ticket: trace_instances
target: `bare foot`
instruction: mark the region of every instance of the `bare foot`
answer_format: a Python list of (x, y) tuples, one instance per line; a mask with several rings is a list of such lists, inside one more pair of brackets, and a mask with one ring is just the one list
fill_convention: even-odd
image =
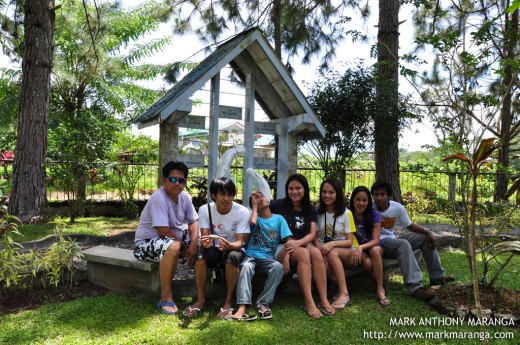
[(322, 313), (319, 310), (316, 306), (312, 307), (306, 307), (308, 306), (304, 307), (305, 310), (310, 317), (318, 319), (319, 318), (323, 317)]
[(336, 299), (332, 304), (332, 306), (336, 309), (343, 309), (347, 306), (351, 305), (352, 303), (352, 302), (348, 294), (347, 294), (345, 299), (344, 300), (340, 298)]
[(377, 289), (377, 298), (381, 306), (387, 306), (391, 304), (391, 301), (386, 297), (386, 293), (384, 289)]
[(159, 300), (157, 303), (157, 305), (160, 311), (165, 314), (175, 314), (178, 312), (178, 308), (175, 303), (171, 300), (165, 301)]

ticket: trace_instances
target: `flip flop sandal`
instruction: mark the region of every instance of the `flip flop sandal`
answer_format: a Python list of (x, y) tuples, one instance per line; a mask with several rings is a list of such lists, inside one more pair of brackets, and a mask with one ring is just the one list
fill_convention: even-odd
[(386, 296), (383, 298), (378, 298), (378, 300), (381, 306), (385, 307), (390, 305), (391, 303), (391, 302)]
[(177, 314), (178, 310), (174, 312), (171, 312), (164, 309), (164, 307), (170, 307), (174, 308), (176, 305), (173, 301), (169, 301), (165, 302), (159, 300), (158, 302), (157, 300), (157, 306), (160, 311), (165, 314), (172, 315)]
[(343, 309), (348, 306), (349, 306), (353, 303), (351, 299), (349, 297), (349, 300), (345, 302), (338, 302), (337, 300), (335, 301), (331, 304), (334, 308), (339, 309)]
[(257, 316), (250, 316), (247, 314), (243, 314), (241, 317), (237, 318), (234, 317), (230, 315), (225, 317), (225, 320), (232, 321), (239, 321), (237, 322), (246, 321), (253, 321), (257, 319)]
[(323, 314), (330, 316), (334, 316), (335, 314), (335, 310), (333, 307), (332, 309), (329, 307), (325, 307), (321, 306), (321, 310)]
[(258, 319), (263, 320), (271, 319), (272, 317), (272, 311), (268, 308), (262, 311), (260, 310), (258, 310)]
[(183, 312), (183, 315), (187, 317), (192, 318), (199, 316), (202, 311), (202, 309), (197, 307), (188, 306)]
[(225, 308), (220, 308), (220, 310), (217, 316), (219, 318), (224, 318), (224, 319), (229, 316), (232, 316), (233, 312), (234, 312), (234, 308), (230, 308), (224, 309)]

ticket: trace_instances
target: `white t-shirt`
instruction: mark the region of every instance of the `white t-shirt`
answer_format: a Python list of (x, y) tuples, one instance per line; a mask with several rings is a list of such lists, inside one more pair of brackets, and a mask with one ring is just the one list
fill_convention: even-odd
[(172, 233), (172, 237), (174, 237), (181, 242), (183, 234), (182, 228), (184, 222), (191, 224), (196, 221), (198, 217), (190, 197), (187, 193), (183, 191), (179, 194), (177, 203), (172, 200), (161, 187), (151, 195), (141, 214), (139, 223), (136, 232), (134, 241), (137, 245), (142, 240), (154, 238), (158, 237), (157, 231), (154, 227), (169, 227)]
[(352, 233), (356, 232), (356, 228), (354, 222), (353, 215), (349, 209), (345, 209), (344, 213), (336, 218), (335, 225), (334, 222), (334, 213), (330, 213), (326, 212), (322, 214), (318, 214), (318, 239), (320, 243), (323, 243), (325, 236), (331, 237), (334, 240), (345, 240), (345, 233)]
[(407, 228), (413, 223), (410, 219), (404, 206), (390, 199), (389, 203), (389, 207), (384, 211), (378, 210), (381, 216), (381, 230), (380, 239), (387, 238), (395, 238), (395, 232), (397, 228), (397, 223), (406, 228)]
[[(210, 205), (211, 212), (213, 233), (218, 235), (227, 239), (228, 242), (236, 242), (236, 233), (250, 233), (249, 221), (250, 219), (250, 210), (234, 201), (230, 211), (226, 214), (220, 214), (217, 210), (216, 205), (213, 201)], [(210, 224), (207, 205), (204, 205), (199, 208), (199, 228), (204, 228), (211, 229)], [(215, 243), (218, 247), (218, 243), (216, 240)]]

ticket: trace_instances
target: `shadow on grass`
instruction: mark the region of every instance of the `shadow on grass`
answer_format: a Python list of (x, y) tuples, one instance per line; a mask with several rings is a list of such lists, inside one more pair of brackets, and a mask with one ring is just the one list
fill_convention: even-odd
[[(440, 325), (419, 325), (420, 320), (436, 319), (443, 317), (429, 308), (427, 304), (408, 295), (401, 276), (393, 276), (386, 284), (387, 295), (393, 304), (387, 307), (380, 306), (377, 301), (374, 288), (370, 286), (350, 290), (353, 305), (337, 312), (336, 316), (313, 320), (303, 310), (303, 299), (300, 293), (278, 293), (272, 306), (273, 320), (246, 322), (235, 322), (219, 319), (215, 316), (221, 306), (222, 300), (209, 300), (199, 318), (189, 319), (182, 317), (182, 310), (192, 302), (192, 298), (176, 298), (180, 315), (173, 316), (161, 314), (155, 304), (158, 296), (146, 293), (111, 294), (100, 297), (87, 298), (59, 304), (47, 305), (37, 310), (8, 315), (0, 316), (0, 343), (5, 344), (165, 344), (216, 344), (220, 345), (267, 344), (421, 344), (437, 342), (446, 343), (480, 344), (479, 339), (451, 340), (447, 339), (429, 340), (414, 338), (396, 338), (387, 336), (396, 332), (414, 332), (423, 336), (430, 332), (478, 332), (478, 328), (467, 325), (448, 327)], [(464, 274), (464, 269), (457, 270), (465, 263), (463, 253), (443, 252), (441, 257), (448, 273), (458, 276)], [(513, 339), (494, 340), (492, 344), (511, 344), (520, 339), (520, 331), (502, 327), (489, 327), (489, 332), (511, 332)], [(414, 319), (416, 325), (396, 325), (395, 320)], [(376, 334), (387, 337), (379, 340), (373, 338)], [(254, 307), (248, 310), (254, 313)]]

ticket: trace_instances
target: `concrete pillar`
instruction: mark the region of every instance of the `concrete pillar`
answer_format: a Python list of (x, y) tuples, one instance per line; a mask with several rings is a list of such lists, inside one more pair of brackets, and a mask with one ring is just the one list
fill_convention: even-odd
[(246, 78), (246, 87), (244, 129), (244, 144), (245, 150), (244, 157), (243, 170), (242, 201), (243, 205), (247, 205), (249, 197), (252, 191), (252, 182), (250, 176), (246, 172), (247, 168), (254, 168), (253, 162), (254, 158), (254, 126), (255, 114), (254, 110), (255, 102), (255, 80), (254, 75), (248, 74)]
[(277, 193), (276, 198), (280, 199), (285, 197), (285, 185), (288, 175), (288, 154), (289, 144), (288, 125), (287, 121), (281, 121), (277, 123), (278, 145), (277, 149), (278, 151), (278, 156), (277, 165), (278, 169), (277, 182)]
[[(209, 137), (208, 167), (208, 186), (216, 176), (218, 161), (218, 137), (219, 133), (220, 101), (220, 72), (211, 78), (210, 114)], [(209, 203), (211, 200), (210, 192), (208, 187), (208, 193), (207, 198)]]
[[(288, 177), (296, 173), (297, 173), (298, 161), (298, 149), (297, 151), (299, 141), (298, 136), (293, 134), (289, 134), (288, 139), (288, 144), (287, 167), (287, 177)], [(285, 180), (284, 183), (285, 185)]]

